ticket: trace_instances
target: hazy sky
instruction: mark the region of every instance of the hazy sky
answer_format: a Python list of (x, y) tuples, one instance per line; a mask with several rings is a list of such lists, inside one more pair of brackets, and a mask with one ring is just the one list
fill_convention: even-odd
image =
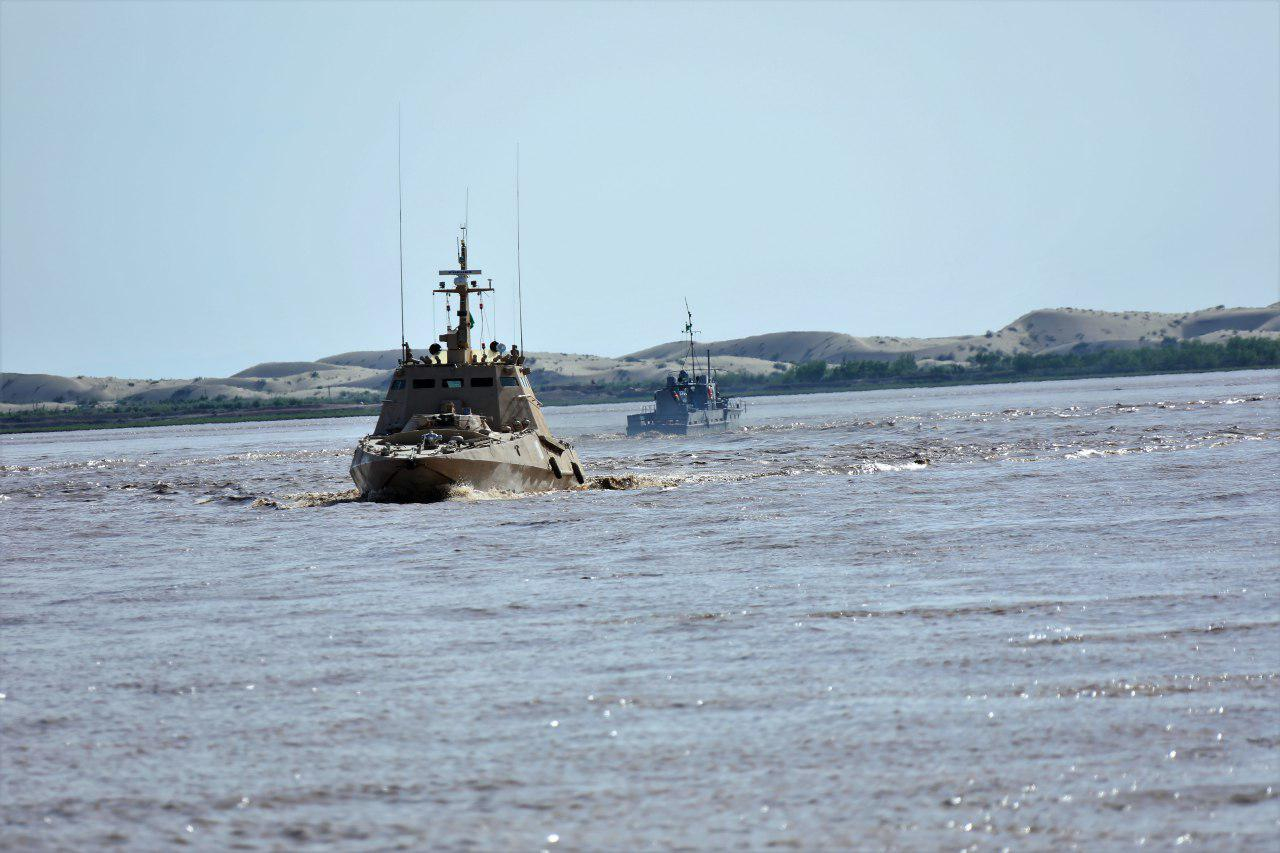
[(526, 346), (615, 356), (679, 336), (686, 295), (706, 340), (794, 329), (919, 336), (984, 332), (1039, 306), (1182, 311), (1216, 304), (1261, 305), (1280, 299), (1280, 5), (1273, 2), (654, 4), (2, 3), (0, 27), (0, 366), (11, 371), (168, 377), (224, 375), (258, 362), (397, 346), (396, 109), (403, 104), (404, 235), (410, 343), (429, 343), (436, 270), (449, 267), (469, 187), (473, 262), (494, 278), (502, 329), (511, 329), (515, 269), (514, 146), (521, 144)]

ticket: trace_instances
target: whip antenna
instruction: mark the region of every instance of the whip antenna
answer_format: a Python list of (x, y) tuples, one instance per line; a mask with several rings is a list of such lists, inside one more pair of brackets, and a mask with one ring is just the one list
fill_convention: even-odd
[(401, 142), (402, 132), (401, 107), (398, 103), (397, 120), (397, 168), (398, 202), (399, 258), (400, 312), (400, 326), (402, 345), (401, 355), (402, 361), (406, 355), (407, 343), (405, 331), (404, 275), (403, 252), (403, 206), (402, 197)]
[(517, 284), (518, 317), (520, 348), (522, 356), (525, 351), (523, 335), (522, 284), (520, 226), (520, 168), (519, 143), (516, 145), (516, 182), (515, 189), (516, 211)]

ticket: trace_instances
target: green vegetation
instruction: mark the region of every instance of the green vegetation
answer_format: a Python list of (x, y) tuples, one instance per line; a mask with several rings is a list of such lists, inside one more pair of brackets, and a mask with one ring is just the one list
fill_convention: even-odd
[(1162, 345), (1137, 349), (1031, 356), (1023, 354), (1014, 356), (980, 352), (969, 360), (979, 369), (1023, 375), (1043, 373), (1056, 375), (1148, 373), (1272, 367), (1280, 365), (1280, 340), (1258, 337), (1232, 337), (1222, 344), (1207, 344), (1196, 341), (1180, 342), (1167, 338)]
[(1240, 369), (1280, 367), (1280, 340), (1258, 337), (1233, 337), (1221, 344), (1167, 340), (1161, 346), (1093, 351), (1082, 345), (1071, 353), (1034, 355), (981, 352), (971, 356), (967, 365), (957, 363), (918, 365), (911, 355), (903, 355), (892, 361), (846, 361), (832, 367), (821, 361), (800, 363), (776, 375), (721, 374), (720, 382), (723, 393), (785, 393), (798, 390), (856, 390), (860, 388), (980, 383)]
[[(981, 352), (971, 357), (968, 362), (920, 365), (908, 354), (892, 360), (859, 360), (830, 365), (822, 361), (804, 362), (771, 374), (721, 372), (718, 377), (721, 393), (740, 396), (1013, 382), (1036, 380), (1280, 367), (1280, 340), (1257, 337), (1234, 337), (1221, 344), (1166, 340), (1163, 345), (1136, 349), (1089, 351), (1084, 345), (1071, 353), (1040, 355)], [(533, 376), (541, 401), (554, 406), (650, 398), (654, 388), (630, 383), (599, 383), (593, 386), (543, 385)]]
[(0, 413), (0, 433), (4, 433), (176, 425), (367, 415), (376, 414), (376, 392), (345, 392), (335, 395), (333, 400), (300, 399), (284, 397), (244, 399), (216, 398), (186, 398), (144, 402), (134, 401), (105, 405), (82, 402), (72, 407), (31, 408)]

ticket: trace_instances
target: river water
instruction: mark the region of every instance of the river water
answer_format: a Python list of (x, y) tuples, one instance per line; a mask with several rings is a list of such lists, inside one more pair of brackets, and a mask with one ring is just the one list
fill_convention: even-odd
[(556, 431), (575, 438), (589, 475), (623, 477), (634, 488), (513, 497), (464, 491), (445, 503), (405, 506), (351, 502), (346, 469), (353, 441), (372, 424), (366, 418), (12, 436), (0, 438), (3, 542), (0, 811), (6, 848), (272, 848), (330, 842), (345, 849), (922, 848), (1165, 848), (1188, 842), (1209, 849), (1273, 849), (1280, 836), (1280, 372), (1246, 372), (751, 399), (740, 431), (715, 437), (624, 439), (625, 404), (547, 410)]

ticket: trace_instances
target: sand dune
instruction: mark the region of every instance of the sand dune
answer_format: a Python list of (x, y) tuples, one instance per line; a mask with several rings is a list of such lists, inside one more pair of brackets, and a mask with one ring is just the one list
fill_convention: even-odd
[[(625, 382), (639, 384), (653, 384), (662, 382), (669, 373), (677, 372), (680, 368), (680, 356), (646, 359), (626, 357), (620, 359), (563, 353), (532, 353), (531, 358), (531, 377), (537, 387)], [(776, 368), (772, 362), (746, 357), (713, 357), (713, 368), (720, 370), (759, 373), (768, 373), (776, 369), (785, 369), (787, 365), (781, 364)]]
[[(857, 337), (837, 332), (809, 331), (781, 332), (695, 345), (699, 356), (710, 348), (716, 369), (766, 374), (802, 361), (892, 360), (906, 353), (921, 361), (965, 362), (977, 352), (1042, 353), (1157, 345), (1166, 338), (1218, 342), (1237, 334), (1280, 337), (1280, 302), (1261, 308), (1213, 308), (1178, 314), (1140, 311), (1109, 312), (1069, 308), (1036, 310), (1000, 328), (976, 334), (937, 338), (882, 336)], [(0, 406), (65, 405), (80, 402), (108, 405), (118, 401), (155, 402), (190, 399), (269, 399), (275, 397), (325, 399), (347, 393), (378, 399), (400, 354), (397, 349), (343, 352), (313, 361), (271, 362), (254, 365), (226, 378), (168, 379), (152, 380), (3, 373), (0, 388)], [(654, 384), (679, 368), (688, 343), (673, 341), (617, 358), (583, 354), (536, 352), (528, 354), (537, 387), (579, 387), (605, 383)]]
[(333, 370), (341, 365), (323, 362), (268, 362), (258, 364), (234, 374), (232, 378), (277, 378), (313, 372)]
[[(1036, 353), (1067, 350), (1080, 345), (1087, 349), (1155, 344), (1167, 338), (1190, 340), (1217, 333), (1258, 334), (1280, 331), (1280, 303), (1263, 308), (1214, 308), (1179, 314), (1140, 311), (1109, 312), (1070, 308), (1044, 309), (1027, 313), (1005, 326), (979, 334), (937, 338), (911, 338), (890, 336), (858, 337), (832, 332), (782, 332), (725, 341), (696, 344), (699, 351), (708, 348), (716, 355), (735, 355), (791, 362), (822, 360), (832, 363), (859, 359), (890, 360), (907, 353), (919, 359), (964, 361), (977, 352)], [(630, 354), (637, 358), (674, 357), (688, 346), (676, 341)]]
[[(392, 370), (398, 365), (399, 349), (370, 351), (355, 351), (324, 357), (321, 361), (330, 364), (358, 367), (380, 370)], [(423, 350), (414, 354), (424, 354), (426, 348), (419, 348)]]
[(5, 373), (0, 384), (0, 400), (6, 403), (61, 403), (75, 400), (96, 401), (111, 399), (109, 395), (91, 381), (46, 374), (23, 374)]
[(1182, 327), (1184, 336), (1201, 336), (1211, 332), (1223, 331), (1256, 330), (1266, 329), (1280, 331), (1280, 310), (1273, 308), (1265, 309), (1234, 309), (1209, 313), (1203, 312), (1188, 316)]

